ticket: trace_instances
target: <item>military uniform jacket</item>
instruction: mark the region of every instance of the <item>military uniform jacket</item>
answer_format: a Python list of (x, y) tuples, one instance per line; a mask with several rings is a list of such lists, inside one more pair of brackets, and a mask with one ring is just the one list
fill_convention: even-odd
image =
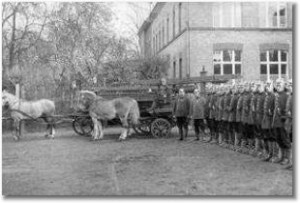
[(239, 98), (237, 94), (232, 94), (231, 96), (229, 108), (229, 116), (228, 121), (231, 122), (236, 122), (236, 113), (237, 105)]
[(242, 114), (243, 98), (244, 100), (243, 95), (244, 94), (239, 94), (237, 95), (238, 99), (236, 110), (236, 122), (241, 122), (242, 120), (241, 121), (242, 115)]
[(196, 98), (191, 101), (190, 108), (190, 116), (194, 119), (204, 119), (205, 117), (205, 112), (206, 98), (205, 98), (202, 96), (198, 97), (200, 98)]
[(251, 96), (249, 92), (246, 92), (243, 96), (243, 100), (242, 113), (241, 120), (244, 124), (248, 124), (248, 118), (250, 110), (250, 102)]
[(264, 106), (264, 102), (266, 95), (266, 93), (258, 93), (257, 97), (256, 106), (255, 120), (255, 124), (260, 126), (262, 122), (263, 116)]
[(213, 96), (213, 94), (212, 93), (208, 93), (206, 98), (205, 111), (205, 118), (209, 118), (210, 112), (211, 110), (209, 105)]
[(288, 97), (288, 94), (285, 92), (275, 93), (274, 106), (275, 106), (274, 110), (273, 127), (275, 128), (279, 128), (284, 127), (284, 121), (285, 119), (281, 117), (285, 115), (286, 106)]
[(286, 121), (285, 119), (284, 127), (286, 131), (288, 134), (292, 133), (292, 119), (293, 121), (292, 117), (293, 111), (292, 113), (293, 109), (293, 96), (294, 95), (290, 94), (289, 93), (286, 105), (285, 113), (287, 116)]
[(218, 99), (217, 106), (218, 107), (217, 110), (217, 119), (215, 120), (221, 121), (222, 119), (223, 112), (224, 108), (224, 99), (225, 99), (224, 95), (220, 95)]
[(173, 115), (175, 115), (177, 117), (187, 117), (189, 115), (190, 111), (190, 102), (189, 100), (186, 96), (182, 98), (178, 97), (176, 99), (173, 106)]
[(210, 109), (209, 113), (210, 113), (209, 117), (210, 119), (214, 119), (216, 118), (216, 114), (217, 110), (216, 112), (217, 104), (217, 95), (214, 93), (213, 93), (211, 98), (209, 102), (209, 109)]
[(229, 115), (229, 109), (231, 97), (231, 94), (227, 93), (229, 94), (224, 95), (225, 99), (224, 97), (224, 104), (223, 113), (222, 120), (227, 121), (228, 121)]
[(258, 96), (258, 93), (253, 93), (249, 95), (251, 95), (250, 102), (250, 106), (248, 107), (250, 107), (249, 111), (248, 122), (249, 125), (253, 125), (255, 124), (256, 114), (256, 104)]
[(263, 118), (262, 123), (261, 125), (262, 129), (271, 129), (273, 113), (274, 109), (274, 94), (272, 93), (267, 93), (266, 97), (265, 98), (264, 103)]

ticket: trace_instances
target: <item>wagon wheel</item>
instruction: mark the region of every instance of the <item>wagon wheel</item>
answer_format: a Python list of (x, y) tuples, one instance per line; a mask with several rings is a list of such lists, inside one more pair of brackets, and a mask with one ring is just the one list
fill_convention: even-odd
[(74, 131), (78, 134), (82, 136), (91, 136), (91, 133), (93, 129), (93, 123), (90, 117), (76, 117), (72, 124), (73, 126)]
[(146, 135), (146, 136), (151, 134), (151, 128), (150, 128), (152, 120), (154, 119), (151, 118), (147, 118), (143, 119), (140, 119), (140, 123), (137, 125), (133, 127), (134, 131), (138, 134), (136, 135), (144, 135), (142, 136)]
[(162, 118), (158, 118), (153, 121), (151, 125), (151, 132), (154, 137), (165, 137), (169, 135), (171, 131), (172, 125), (171, 127), (171, 123), (167, 120)]

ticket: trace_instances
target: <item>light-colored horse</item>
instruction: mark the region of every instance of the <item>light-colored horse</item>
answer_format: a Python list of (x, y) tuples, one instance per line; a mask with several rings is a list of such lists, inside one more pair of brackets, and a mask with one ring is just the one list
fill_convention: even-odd
[(124, 129), (120, 135), (119, 140), (125, 140), (130, 133), (130, 128), (134, 125), (139, 124), (140, 113), (137, 101), (129, 97), (125, 97), (108, 100), (96, 95), (95, 93), (87, 90), (82, 90), (84, 91), (80, 91), (80, 97), (78, 105), (78, 108), (83, 111), (88, 111), (92, 119), (94, 126), (92, 137), (93, 140), (103, 139), (104, 134), (103, 133), (103, 128), (100, 120), (106, 121), (111, 120), (115, 118), (120, 118), (121, 122)]
[[(46, 99), (42, 99), (34, 101), (28, 101), (21, 99), (18, 98), (14, 95), (10, 93), (3, 89), (2, 94), (2, 107), (4, 106), (8, 106), (9, 110), (11, 110), (11, 116), (14, 121), (14, 127), (15, 133), (14, 138), (17, 142), (20, 139), (21, 135), (21, 129), (20, 127), (22, 118), (23, 119), (35, 119), (40, 118), (44, 119), (45, 122), (47, 122), (47, 129), (50, 129), (50, 137), (53, 138), (55, 133), (53, 116), (55, 112), (55, 105), (53, 101)], [(48, 137), (48, 134), (46, 134), (45, 137)]]

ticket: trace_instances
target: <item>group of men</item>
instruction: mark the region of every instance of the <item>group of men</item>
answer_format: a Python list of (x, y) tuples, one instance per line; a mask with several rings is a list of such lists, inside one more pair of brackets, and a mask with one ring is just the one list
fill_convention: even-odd
[(176, 121), (180, 136), (179, 140), (182, 141), (188, 136), (188, 126), (192, 121), (197, 141), (208, 142), (214, 144), (239, 152), (258, 157), (262, 160), (285, 165), (287, 169), (293, 169), (292, 158), (292, 123), (293, 99), (292, 80), (277, 79), (274, 83), (271, 81), (264, 82), (260, 81), (242, 81), (234, 83), (218, 84), (208, 84), (206, 87), (206, 94), (202, 94), (198, 88), (195, 89), (192, 97), (185, 94), (184, 88), (180, 88), (173, 104), (173, 115)]

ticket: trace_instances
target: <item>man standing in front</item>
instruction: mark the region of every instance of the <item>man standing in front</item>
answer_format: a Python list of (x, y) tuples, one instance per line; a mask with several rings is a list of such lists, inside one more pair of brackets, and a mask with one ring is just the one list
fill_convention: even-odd
[[(194, 92), (195, 99), (191, 102), (190, 109), (190, 118), (193, 119), (195, 133), (196, 135), (196, 140), (199, 141), (203, 141), (203, 137), (205, 130), (205, 111), (206, 99), (202, 96), (200, 95), (200, 91), (199, 89), (195, 89)], [(202, 134), (200, 136), (200, 129)]]
[(184, 88), (180, 88), (179, 90), (178, 97), (175, 101), (173, 107), (173, 116), (177, 118), (176, 119), (177, 126), (179, 130), (180, 138), (179, 140), (181, 141), (185, 138), (183, 137), (187, 138), (188, 132), (188, 118), (190, 111), (190, 103), (188, 99), (185, 95), (185, 91)]

